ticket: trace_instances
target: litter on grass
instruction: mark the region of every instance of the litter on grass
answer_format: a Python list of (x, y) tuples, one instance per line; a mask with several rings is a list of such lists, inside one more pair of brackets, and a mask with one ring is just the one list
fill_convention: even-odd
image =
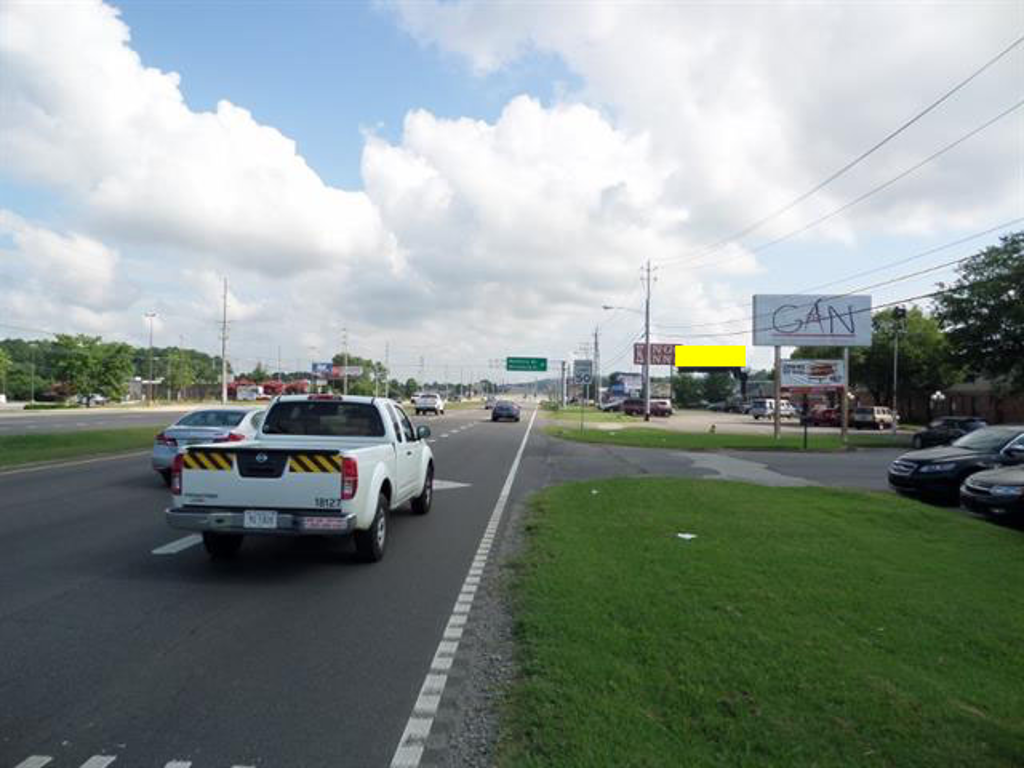
[(684, 540), (691, 540), (697, 537), (696, 534), (680, 532), (677, 533), (677, 537)]

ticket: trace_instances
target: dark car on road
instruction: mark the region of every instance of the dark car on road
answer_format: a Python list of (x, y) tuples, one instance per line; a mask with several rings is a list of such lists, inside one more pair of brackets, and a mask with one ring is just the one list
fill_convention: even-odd
[(979, 429), (956, 440), (950, 445), (909, 452), (898, 457), (890, 466), (888, 474), (889, 485), (898, 492), (950, 500), (958, 498), (960, 488), (969, 476), (981, 471), (1006, 466), (1024, 464), (1024, 425), (1006, 425)]
[(912, 439), (912, 444), (915, 449), (927, 448), (936, 445), (945, 445), (972, 431), (988, 426), (987, 422), (977, 417), (957, 416), (945, 416), (932, 420), (926, 429), (916, 433)]
[(499, 400), (495, 404), (492, 410), (491, 420), (496, 421), (508, 419), (516, 422), (520, 421), (520, 407), (511, 401)]
[(960, 500), (963, 507), (975, 512), (995, 517), (1013, 518), (1017, 521), (1024, 521), (1024, 464), (979, 472), (969, 476), (960, 489)]

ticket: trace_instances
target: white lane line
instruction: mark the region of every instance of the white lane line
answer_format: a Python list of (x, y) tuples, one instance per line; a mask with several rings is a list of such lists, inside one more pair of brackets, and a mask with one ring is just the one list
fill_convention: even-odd
[(86, 465), (99, 462), (110, 461), (146, 455), (151, 454), (150, 450), (125, 453), (120, 453), (91, 459), (52, 463), (48, 463), (40, 465), (4, 471), (0, 472), (0, 477), (11, 475), (42, 471), (47, 470)]
[(198, 544), (203, 540), (201, 534), (191, 534), (152, 550), (152, 554), (157, 555), (164, 555), (175, 554)]
[(117, 756), (97, 755), (90, 758), (86, 762), (82, 764), (80, 768), (105, 768), (115, 762)]
[(534, 411), (493, 510), (477, 551), (470, 566), (430, 666), (391, 762), (391, 768), (418, 768), (437, 712), (450, 669), (453, 663), (471, 607), (499, 525), (508, 501), (528, 439), (538, 411)]
[(53, 758), (49, 756), (40, 756), (31, 756), (19, 764), (14, 768), (41, 768), (51, 762)]
[(191, 761), (171, 761), (165, 764), (165, 768), (188, 768), (192, 765)]

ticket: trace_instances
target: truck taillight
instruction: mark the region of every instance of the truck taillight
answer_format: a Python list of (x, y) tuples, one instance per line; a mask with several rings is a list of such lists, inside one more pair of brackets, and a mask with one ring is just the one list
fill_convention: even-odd
[(183, 454), (176, 454), (172, 462), (171, 475), (171, 493), (174, 495), (181, 495), (182, 487)]
[(341, 485), (341, 498), (344, 500), (350, 500), (354, 498), (358, 489), (358, 466), (356, 460), (352, 458), (343, 458), (342, 462)]

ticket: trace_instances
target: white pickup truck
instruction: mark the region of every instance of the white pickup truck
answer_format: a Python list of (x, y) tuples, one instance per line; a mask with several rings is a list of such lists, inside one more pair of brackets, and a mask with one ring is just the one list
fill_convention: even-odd
[(164, 514), (173, 528), (202, 532), (205, 547), (213, 559), (236, 555), (245, 535), (334, 536), (353, 534), (358, 555), (370, 562), (382, 559), (387, 541), (388, 512), (409, 501), (415, 513), (426, 514), (431, 508), (435, 463), (426, 439), (431, 432), (425, 425), (416, 430), (402, 409), (386, 398), (322, 395), (281, 396), (272, 402), (256, 437), (244, 442), (191, 445), (178, 452), (172, 464), (171, 487), (173, 504)]

